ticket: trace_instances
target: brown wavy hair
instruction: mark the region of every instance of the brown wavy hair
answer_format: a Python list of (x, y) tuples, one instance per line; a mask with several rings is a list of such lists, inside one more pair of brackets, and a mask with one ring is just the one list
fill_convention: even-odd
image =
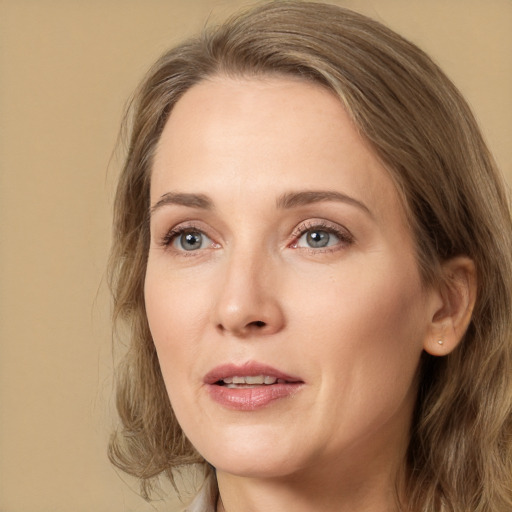
[(290, 75), (317, 83), (336, 93), (358, 129), (390, 172), (407, 212), (417, 248), (418, 264), (425, 284), (438, 282), (442, 262), (462, 254), (474, 260), (478, 281), (477, 298), (470, 326), (458, 348), (444, 358), (423, 354), (418, 395), (406, 463), (405, 509), (417, 512), (492, 512), (512, 510), (512, 230), (510, 206), (505, 186), (468, 105), (453, 84), (423, 51), (376, 21), (340, 7), (316, 3), (280, 1), (263, 4), (203, 33), (164, 54), (152, 67), (134, 97), (125, 121), (130, 133), (126, 159), (118, 185), (114, 211), (114, 238), (110, 263), (115, 325), (124, 324), (129, 347), (118, 373), (117, 404), (121, 425), (111, 439), (109, 454), (114, 465), (140, 478), (146, 497), (153, 478), (163, 473), (173, 481), (173, 470), (187, 464), (204, 461), (189, 442), (177, 422), (168, 399), (146, 317), (143, 290), (149, 241), (149, 195), (152, 161), (162, 130), (174, 105), (189, 88), (208, 77), (219, 75), (237, 76)]

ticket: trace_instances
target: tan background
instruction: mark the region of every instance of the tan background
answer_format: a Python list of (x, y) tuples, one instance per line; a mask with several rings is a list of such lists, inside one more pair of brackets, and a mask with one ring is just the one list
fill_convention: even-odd
[[(150, 63), (167, 47), (201, 28), (208, 17), (218, 21), (246, 2), (233, 0), (0, 0), (0, 512), (99, 512), (175, 510), (176, 504), (146, 504), (135, 492), (137, 483), (111, 469), (104, 452), (112, 420), (112, 368), (108, 295), (103, 279), (109, 243), (111, 197), (119, 160), (110, 160), (125, 101)], [(465, 94), (477, 114), (490, 145), (510, 182), (512, 178), (512, 0), (339, 0), (339, 4), (370, 14), (413, 40), (434, 56)]]

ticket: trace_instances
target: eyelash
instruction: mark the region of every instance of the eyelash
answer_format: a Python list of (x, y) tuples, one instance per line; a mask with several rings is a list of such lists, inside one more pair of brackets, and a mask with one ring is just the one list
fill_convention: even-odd
[(339, 243), (333, 246), (327, 246), (322, 248), (302, 247), (300, 249), (309, 251), (315, 253), (319, 253), (334, 252), (348, 246), (353, 244), (355, 240), (352, 234), (345, 228), (338, 225), (319, 220), (308, 220), (297, 227), (292, 234), (293, 238), (292, 247), (296, 249), (299, 241), (302, 236), (309, 232), (320, 231), (335, 235), (339, 239)]
[(189, 223), (182, 225), (180, 225), (170, 230), (161, 238), (160, 243), (161, 246), (166, 247), (170, 246), (174, 241), (178, 237), (187, 232), (196, 232), (205, 235), (204, 230), (199, 227), (193, 223)]
[[(292, 234), (293, 242), (288, 245), (295, 249), (302, 249), (317, 253), (333, 252), (354, 243), (355, 239), (349, 231), (335, 224), (332, 224), (325, 221), (315, 220), (309, 220), (296, 227)], [(301, 237), (310, 231), (323, 231), (329, 234), (333, 234), (339, 239), (339, 243), (333, 246), (315, 248), (299, 247), (297, 245)], [(168, 231), (161, 239), (159, 245), (166, 248), (170, 246), (178, 237), (187, 232), (196, 232), (211, 238), (199, 227), (193, 223), (188, 223), (176, 227)], [(177, 251), (190, 256), (197, 251)]]

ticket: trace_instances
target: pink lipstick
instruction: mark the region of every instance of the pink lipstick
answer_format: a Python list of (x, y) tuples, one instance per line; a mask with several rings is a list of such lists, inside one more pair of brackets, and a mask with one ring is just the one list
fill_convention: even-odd
[(241, 365), (229, 364), (216, 367), (205, 375), (204, 382), (212, 399), (227, 408), (242, 411), (251, 411), (262, 408), (274, 401), (292, 396), (303, 386), (304, 382), (300, 378), (286, 374), (272, 367), (260, 363), (251, 362)]

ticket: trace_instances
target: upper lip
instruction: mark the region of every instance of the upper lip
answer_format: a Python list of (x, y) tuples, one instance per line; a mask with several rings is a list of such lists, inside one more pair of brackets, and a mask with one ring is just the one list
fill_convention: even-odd
[(241, 377), (248, 376), (257, 376), (261, 375), (274, 377), (291, 383), (300, 383), (304, 381), (296, 376), (290, 375), (268, 365), (256, 362), (248, 362), (244, 364), (235, 364), (231, 363), (218, 366), (214, 368), (205, 375), (204, 380), (205, 384), (213, 384), (227, 378), (237, 376)]

